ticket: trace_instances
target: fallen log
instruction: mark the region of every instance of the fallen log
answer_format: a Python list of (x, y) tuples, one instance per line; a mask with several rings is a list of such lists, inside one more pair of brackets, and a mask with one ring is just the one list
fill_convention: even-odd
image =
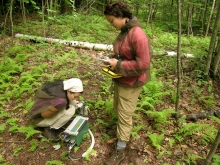
[(199, 120), (197, 119), (203, 119), (211, 117), (209, 116), (214, 116), (218, 118), (220, 118), (220, 109), (216, 109), (218, 110), (214, 110), (206, 112), (202, 112), (195, 114), (190, 114), (186, 116), (186, 120), (195, 121)]
[(87, 42), (73, 41), (69, 40), (65, 40), (50, 38), (39, 37), (35, 36), (20, 34), (15, 34), (16, 39), (17, 38), (21, 38), (26, 39), (33, 40), (37, 42), (41, 42), (44, 41), (42, 42), (54, 43), (58, 43), (70, 46), (81, 48), (83, 48), (95, 50), (106, 50), (111, 51), (113, 50), (113, 46), (112, 45), (104, 44), (91, 43)]
[[(36, 43), (39, 42), (57, 43), (58, 43), (74, 47), (88, 49), (96, 50), (113, 51), (113, 45), (111, 44), (103, 44), (93, 43), (77, 41), (65, 40), (51, 38), (47, 38), (35, 36), (28, 35), (22, 34), (17, 33), (19, 34), (15, 34), (16, 39), (17, 38), (21, 38), (36, 42)], [(153, 54), (156, 55), (172, 56), (176, 56), (177, 54), (176, 52), (172, 51), (167, 51), (161, 50), (163, 51), (153, 51)], [(184, 52), (183, 56), (189, 58), (191, 58), (195, 56), (193, 54), (185, 53)]]

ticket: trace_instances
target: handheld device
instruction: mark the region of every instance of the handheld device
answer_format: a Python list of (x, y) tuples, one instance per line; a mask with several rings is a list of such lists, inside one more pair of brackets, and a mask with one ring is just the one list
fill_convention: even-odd
[(111, 61), (106, 59), (100, 58), (99, 60), (103, 62), (108, 63)]
[(106, 75), (111, 78), (119, 78), (123, 76), (116, 73), (112, 70), (111, 69), (110, 67), (103, 67), (102, 69), (102, 73)]

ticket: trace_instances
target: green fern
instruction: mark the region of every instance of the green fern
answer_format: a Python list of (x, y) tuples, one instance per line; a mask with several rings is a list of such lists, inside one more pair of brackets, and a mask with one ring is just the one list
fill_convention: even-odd
[(11, 116), (11, 114), (9, 113), (4, 111), (0, 111), (0, 118), (6, 117), (10, 118)]
[(0, 126), (0, 133), (3, 133), (4, 132), (6, 127), (6, 123), (1, 123)]
[(210, 116), (209, 118), (214, 120), (215, 121), (219, 124), (220, 124), (220, 119), (214, 116)]
[(171, 94), (171, 91), (165, 90), (164, 91), (164, 86), (165, 84), (160, 81), (156, 78), (156, 70), (154, 69), (152, 69), (151, 76), (151, 81), (144, 85), (140, 97), (141, 97), (140, 104), (141, 107), (147, 109), (145, 108), (149, 109), (149, 108), (154, 110), (154, 105), (161, 103), (162, 103), (162, 97), (166, 96)]
[(133, 117), (134, 117), (139, 120), (142, 121), (142, 118), (140, 114), (133, 113)]
[(159, 135), (154, 133), (148, 132), (148, 136), (151, 141), (152, 145), (159, 150), (160, 150), (162, 143), (164, 140), (164, 134)]
[(152, 116), (153, 117), (155, 122), (154, 126), (156, 129), (160, 128), (167, 125), (166, 124), (166, 123), (170, 123), (170, 121), (168, 119), (168, 115), (170, 114), (177, 113), (173, 110), (167, 110), (165, 109), (161, 111), (144, 111), (144, 113), (145, 113)]
[(7, 120), (6, 123), (7, 124), (13, 125), (20, 119), (16, 118), (11, 118)]
[(25, 109), (24, 113), (27, 113), (30, 109), (34, 103), (34, 102), (30, 97), (25, 103)]
[(46, 165), (66, 165), (64, 164), (59, 160), (53, 160), (52, 161), (48, 161), (47, 160)]
[(25, 63), (28, 64), (26, 61), (26, 59), (30, 57), (32, 55), (28, 54), (17, 54), (15, 58), (15, 60), (19, 63), (23, 63), (21, 64)]
[(21, 76), (17, 83), (19, 84), (23, 84), (24, 82), (29, 83), (35, 82), (36, 80), (37, 79), (33, 78), (33, 75), (29, 74), (30, 75)]
[(0, 64), (0, 71), (5, 72), (10, 71), (12, 74), (12, 72), (15, 73), (21, 73), (23, 70), (23, 66), (19, 64), (16, 63), (15, 60), (9, 57), (5, 57), (4, 61), (1, 63)]
[(112, 115), (116, 114), (115, 113), (113, 109), (113, 101), (111, 100), (106, 99), (105, 102), (105, 107), (108, 114)]
[(27, 127), (23, 126), (19, 128), (18, 127), (18, 132), (25, 133), (26, 137), (26, 139), (27, 139), (33, 135), (38, 133), (42, 133), (39, 131), (34, 129), (33, 126), (31, 126), (31, 125)]
[(193, 163), (194, 164), (196, 165), (197, 164), (196, 159), (202, 159), (202, 157), (194, 154), (192, 153), (187, 153), (187, 157), (188, 155), (187, 159), (184, 160), (189, 164)]
[[(214, 140), (217, 133), (217, 129), (212, 125), (208, 124), (190, 123), (187, 124), (182, 126), (179, 130), (176, 135), (173, 136), (177, 137), (181, 136), (184, 137), (180, 140), (182, 141), (185, 137), (189, 136), (194, 135), (195, 140), (197, 140), (201, 141), (201, 142), (206, 144), (213, 141)], [(181, 139), (177, 138), (175, 139), (179, 140)]]
[(213, 157), (213, 163), (210, 165), (219, 165), (220, 163), (220, 156), (216, 154), (214, 154)]
[[(154, 105), (158, 103), (161, 103), (163, 101), (150, 97), (147, 96), (143, 98), (142, 99), (140, 103), (140, 107), (144, 108), (144, 109), (148, 109), (148, 108), (154, 110), (155, 110)], [(144, 107), (148, 107), (146, 108)]]
[(9, 55), (15, 55), (20, 53), (24, 53), (27, 52), (28, 49), (23, 46), (19, 45), (15, 45), (11, 47), (6, 51)]
[(144, 129), (143, 125), (140, 124), (140, 125), (133, 126), (132, 130), (131, 135), (134, 139), (138, 139), (141, 137), (138, 135), (138, 131), (141, 129)]
[(20, 151), (24, 150), (24, 148), (22, 147), (17, 147), (19, 148), (15, 148), (13, 151), (13, 156), (17, 156), (16, 157), (18, 156)]
[[(6, 82), (11, 82), (14, 78), (14, 77), (10, 75), (14, 72), (9, 71), (5, 71), (7, 72), (1, 73), (1, 79), (2, 83)], [(2, 85), (3, 85), (4, 84), (2, 84)]]
[(97, 122), (104, 125), (105, 126), (109, 124), (100, 119), (96, 119)]
[(102, 109), (105, 104), (105, 101), (103, 101), (101, 96), (99, 94), (97, 102), (95, 104), (95, 108), (98, 109)]
[(44, 69), (49, 65), (47, 63), (43, 63), (37, 66), (33, 66), (32, 68), (32, 72), (30, 73), (39, 75), (45, 72)]
[(31, 147), (29, 149), (30, 153), (31, 152), (35, 151), (38, 146), (38, 141), (36, 139), (32, 139), (31, 142)]

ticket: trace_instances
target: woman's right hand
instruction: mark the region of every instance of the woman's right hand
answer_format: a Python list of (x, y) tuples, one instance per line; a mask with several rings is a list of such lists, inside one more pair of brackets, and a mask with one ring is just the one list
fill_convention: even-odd
[(114, 58), (111, 58), (109, 64), (110, 65), (112, 70), (115, 70), (115, 66), (116, 68), (117, 62), (118, 60)]

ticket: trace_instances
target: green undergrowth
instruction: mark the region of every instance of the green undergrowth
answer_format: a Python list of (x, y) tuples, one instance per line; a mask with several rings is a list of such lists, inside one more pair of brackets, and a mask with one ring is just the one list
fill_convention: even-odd
[[(90, 108), (90, 113), (96, 116), (94, 124), (90, 126), (92, 131), (100, 132), (100, 130), (113, 125), (117, 122), (117, 117), (113, 110), (113, 105), (112, 96), (108, 90), (111, 80), (102, 75), (89, 50), (85, 53), (80, 54), (73, 49), (69, 50), (64, 46), (59, 44), (51, 44), (43, 42), (35, 43), (16, 38), (16, 42), (14, 46), (7, 47), (6, 51), (1, 60), (0, 67), (1, 76), (0, 83), (0, 106), (0, 133), (3, 134), (7, 132), (21, 135), (29, 144), (28, 152), (34, 152), (37, 148), (43, 150), (46, 148), (39, 143), (50, 143), (44, 139), (40, 142), (36, 142), (36, 135), (40, 133), (29, 125), (25, 125), (19, 120), (19, 116), (27, 115), (28, 112), (33, 104), (36, 91), (44, 82), (73, 77), (78, 77), (82, 79), (85, 87), (85, 91), (92, 85), (95, 90), (87, 92), (87, 104)], [(175, 113), (176, 93), (176, 61), (175, 57), (160, 56), (162, 57), (152, 59), (151, 81), (144, 85), (138, 101), (138, 105), (133, 116), (135, 121), (131, 136), (133, 140), (139, 140), (143, 138), (142, 133), (146, 134), (145, 139), (148, 143), (139, 144), (146, 150), (149, 145), (155, 155), (163, 164), (167, 164), (167, 158), (174, 159), (176, 164), (182, 164), (182, 162), (196, 164), (196, 159), (205, 159), (204, 155), (195, 155), (194, 152), (201, 153), (202, 149), (212, 144), (217, 132), (216, 128), (212, 123), (219, 123), (218, 119), (211, 117), (207, 123), (194, 123), (185, 121), (184, 117), (178, 120), (178, 126), (172, 117)], [(215, 107), (216, 103), (215, 98), (218, 97), (214, 94), (212, 84), (206, 81), (201, 78), (201, 65), (200, 60), (203, 60), (204, 49), (208, 47), (209, 39), (207, 38), (192, 37), (188, 38), (183, 36), (183, 49), (185, 53), (191, 52), (196, 55), (194, 59), (188, 59), (190, 65), (183, 63), (183, 73), (189, 72), (189, 67), (193, 69), (191, 77), (184, 74), (181, 87), (181, 91), (184, 89), (186, 96), (181, 94), (180, 99), (184, 99), (188, 104), (187, 108), (180, 109), (181, 113), (193, 113), (194, 109), (193, 105), (198, 104), (205, 108), (204, 111), (208, 111), (208, 107)], [(47, 35), (54, 38), (74, 40), (99, 43), (111, 44), (114, 40), (116, 32), (104, 18), (96, 15), (63, 15), (58, 17), (54, 23), (46, 26)], [(172, 33), (167, 33), (163, 32), (158, 28), (143, 26), (145, 31), (147, 32), (152, 40), (152, 45), (153, 49), (168, 50), (175, 50), (177, 42), (177, 35)], [(29, 20), (26, 27), (20, 25), (16, 25), (15, 32), (22, 31), (29, 35), (38, 35), (42, 36), (42, 23)], [(19, 158), (19, 153), (24, 152), (22, 147), (14, 147), (12, 155)], [(108, 135), (103, 133), (101, 140), (95, 143), (105, 144), (105, 140), (111, 139)], [(98, 150), (94, 150), (91, 155), (86, 156), (86, 161), (91, 161), (90, 157), (100, 152)], [(45, 164), (63, 164), (58, 160), (50, 160)], [(184, 156), (179, 156), (175, 149), (181, 147)], [(0, 151), (0, 163), (4, 162), (5, 159)], [(186, 147), (192, 144), (196, 144), (200, 147)], [(219, 161), (219, 157), (215, 156), (215, 162)], [(32, 27), (31, 33), (28, 28)], [(147, 157), (145, 157), (145, 161), (147, 164)], [(64, 155), (60, 155), (64, 159)]]

